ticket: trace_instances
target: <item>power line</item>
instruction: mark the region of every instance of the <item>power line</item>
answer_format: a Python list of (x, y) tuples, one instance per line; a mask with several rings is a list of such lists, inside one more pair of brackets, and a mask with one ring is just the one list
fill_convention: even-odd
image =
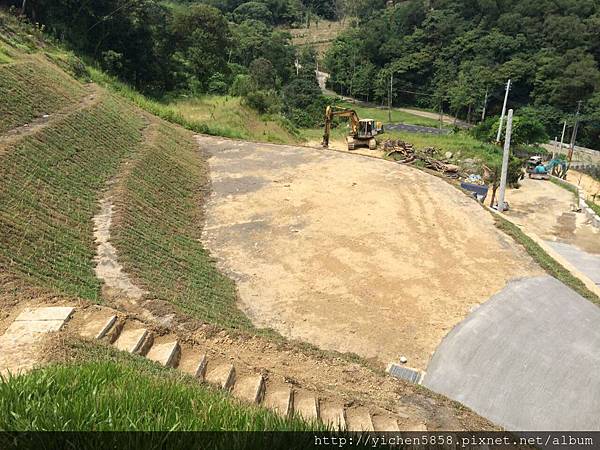
[(102, 18), (91, 26), (87, 31), (88, 32), (102, 22), (113, 16), (115, 13), (134, 2), (136, 0), (129, 0), (124, 4), (117, 8), (107, 15)]

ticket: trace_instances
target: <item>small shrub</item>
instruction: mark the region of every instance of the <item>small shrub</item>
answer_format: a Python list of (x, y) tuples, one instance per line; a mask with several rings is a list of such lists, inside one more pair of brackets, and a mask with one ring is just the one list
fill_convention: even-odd
[(280, 100), (275, 91), (265, 91), (257, 90), (259, 91), (254, 91), (247, 94), (244, 99), (244, 104), (257, 111), (262, 114), (269, 113), (274, 113), (278, 111), (280, 107)]

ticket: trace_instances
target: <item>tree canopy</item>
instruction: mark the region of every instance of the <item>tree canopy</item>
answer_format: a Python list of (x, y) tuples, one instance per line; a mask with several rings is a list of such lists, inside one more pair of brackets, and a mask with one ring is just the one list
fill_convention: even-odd
[(561, 120), (565, 119), (572, 125), (578, 101), (582, 99), (580, 143), (600, 146), (597, 96), (600, 89), (600, 1), (589, 0), (407, 0), (388, 8), (366, 9), (367, 13), (359, 16), (359, 24), (338, 37), (325, 57), (325, 65), (331, 74), (330, 85), (336, 91), (364, 99), (387, 102), (390, 80), (393, 75), (393, 103), (415, 105), (437, 109), (442, 105), (446, 111), (472, 121), (481, 114), (487, 92), (487, 114), (498, 114), (501, 109), (507, 78), (513, 79), (508, 106), (514, 108), (529, 107), (529, 112), (539, 110), (546, 132), (554, 137), (562, 127)]

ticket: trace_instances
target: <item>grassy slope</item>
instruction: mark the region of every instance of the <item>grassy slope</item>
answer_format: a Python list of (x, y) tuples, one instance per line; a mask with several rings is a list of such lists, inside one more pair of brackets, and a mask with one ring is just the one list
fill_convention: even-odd
[[(3, 206), (0, 217), (0, 266), (4, 274), (51, 291), (98, 301), (100, 285), (93, 271), (92, 260), (94, 253), (91, 218), (97, 209), (97, 195), (117, 169), (121, 159), (132, 153), (140, 141), (142, 121), (139, 116), (131, 115), (121, 101), (106, 97), (95, 104), (62, 118), (36, 134), (22, 139), (0, 157), (0, 172), (3, 181), (0, 185), (0, 202)], [(13, 102), (9, 92), (1, 90), (0, 100), (14, 112), (13, 116), (22, 116), (21, 110), (29, 110), (26, 102)], [(29, 72), (30, 66), (26, 64), (12, 66), (10, 72), (0, 66), (0, 78), (7, 79), (20, 74), (19, 69)], [(49, 85), (56, 77), (57, 69), (39, 66), (37, 78), (43, 78)], [(35, 85), (24, 86), (24, 92), (35, 92)], [(73, 92), (82, 88), (72, 80)], [(59, 102), (55, 100), (48, 100), (48, 104)]]
[(126, 270), (156, 298), (175, 303), (188, 313), (205, 321), (225, 326), (251, 328), (250, 322), (235, 306), (236, 296), (234, 283), (216, 270), (209, 255), (199, 242), (202, 221), (201, 206), (207, 188), (208, 178), (205, 161), (200, 157), (197, 145), (191, 133), (161, 122), (152, 133), (154, 137), (146, 144), (120, 181), (115, 198), (117, 211), (112, 232), (113, 242), (120, 253), (120, 259)]
[(0, 383), (0, 430), (55, 431), (165, 431), (241, 430), (298, 431), (314, 429), (315, 427), (298, 419), (284, 419), (265, 409), (239, 403), (223, 392), (215, 390), (180, 372), (163, 368), (144, 359), (106, 349), (83, 346), (78, 350), (80, 354), (77, 360), (66, 363), (54, 364), (27, 374), (9, 379), (7, 383)]
[(298, 143), (298, 134), (282, 121), (268, 116), (261, 117), (254, 111), (242, 104), (240, 97), (222, 96), (206, 96), (204, 97), (178, 100), (169, 104), (187, 119), (193, 122), (200, 122), (210, 124), (216, 129), (214, 134), (236, 137), (241, 139), (277, 143)]
[(258, 117), (257, 113), (241, 104), (240, 98), (228, 96), (208, 96), (175, 100), (168, 103), (157, 101), (144, 96), (123, 83), (92, 67), (90, 70), (93, 81), (116, 93), (120, 94), (141, 108), (153, 114), (170, 122), (175, 123), (195, 132), (232, 138), (278, 143), (298, 143), (299, 139), (297, 132), (282, 120), (268, 116)]
[[(0, 65), (1, 74), (0, 79), (0, 134), (11, 129), (29, 122), (33, 119), (47, 113), (51, 113), (76, 102), (83, 94), (83, 88), (79, 83), (74, 83), (67, 75), (60, 71), (53, 70), (43, 58), (32, 58), (23, 62)], [(19, 104), (19, 108), (14, 108), (15, 104)]]
[[(117, 203), (112, 238), (125, 268), (149, 291), (151, 297), (173, 302), (187, 312), (209, 323), (249, 329), (252, 325), (235, 306), (236, 295), (234, 283), (219, 272), (199, 242), (201, 227), (201, 205), (206, 183), (205, 162), (199, 153), (192, 133), (170, 124), (151, 119), (158, 124), (153, 139), (148, 139), (147, 119), (127, 101), (100, 90), (95, 101), (82, 107), (79, 102), (86, 92), (84, 86), (47, 60), (43, 55), (25, 55), (16, 47), (12, 47), (13, 63), (0, 65), (0, 100), (5, 116), (30, 118), (32, 104), (44, 104), (51, 108), (63, 108), (75, 102), (68, 114), (52, 117), (46, 127), (31, 135), (23, 137), (0, 154), (0, 205), (0, 297), (7, 296), (16, 301), (24, 295), (62, 295), (102, 302), (101, 285), (94, 272), (95, 249), (92, 218), (98, 210), (98, 202), (109, 181), (116, 177), (119, 181), (119, 189), (113, 200)], [(10, 86), (21, 86), (21, 97), (15, 102)], [(31, 70), (30, 58), (40, 59), (35, 74)], [(47, 86), (47, 90), (37, 90), (38, 85)], [(65, 93), (70, 93), (69, 104), (65, 99)]]

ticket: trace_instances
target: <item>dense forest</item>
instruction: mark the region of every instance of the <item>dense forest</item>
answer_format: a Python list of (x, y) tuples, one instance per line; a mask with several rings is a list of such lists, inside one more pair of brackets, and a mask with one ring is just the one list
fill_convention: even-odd
[[(242, 96), (247, 104), (262, 113), (283, 113), (297, 126), (317, 126), (324, 102), (313, 75), (317, 57), (310, 49), (294, 47), (285, 26), (302, 26), (322, 18), (350, 21), (348, 29), (335, 40), (321, 64), (331, 74), (330, 87), (339, 93), (384, 104), (390, 96), (394, 105), (420, 106), (447, 112), (474, 123), (481, 119), (484, 106), (488, 117), (500, 113), (507, 78), (513, 80), (508, 104), (522, 116), (536, 118), (550, 137), (559, 136), (563, 119), (572, 127), (580, 100), (578, 143), (600, 149), (600, 0), (169, 0), (26, 0), (25, 13), (62, 42), (147, 95), (159, 98), (182, 95), (225, 94)], [(23, 0), (0, 0), (20, 8)]]
[(551, 137), (560, 136), (563, 118), (572, 124), (579, 100), (581, 103), (581, 121), (578, 142), (600, 148), (600, 0), (407, 0), (362, 16), (357, 26), (338, 37), (325, 59), (325, 67), (331, 72), (330, 86), (338, 92), (371, 101), (387, 103), (391, 81), (393, 103), (397, 105), (416, 105), (437, 110), (441, 107), (446, 111), (473, 122), (479, 119), (487, 96), (487, 114), (498, 114), (502, 104), (506, 82), (510, 77), (513, 83), (508, 104), (522, 113), (538, 117)]

